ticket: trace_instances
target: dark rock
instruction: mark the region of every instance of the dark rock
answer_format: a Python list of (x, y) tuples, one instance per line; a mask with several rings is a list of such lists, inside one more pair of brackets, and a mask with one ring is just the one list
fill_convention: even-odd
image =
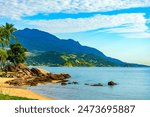
[(63, 82), (62, 81), (61, 85), (67, 85), (67, 83)]
[(61, 75), (62, 75), (66, 78), (70, 78), (71, 76), (69, 74), (65, 73), (61, 73)]
[(72, 84), (80, 84), (78, 82), (74, 81), (73, 80)]
[(89, 85), (92, 86), (104, 86), (100, 83), (96, 84)]
[(74, 85), (80, 84), (78, 82), (74, 81), (72, 82), (67, 83), (70, 84), (76, 84)]
[(112, 86), (116, 85), (118, 84), (112, 81), (111, 81), (107, 83), (109, 84), (107, 85)]

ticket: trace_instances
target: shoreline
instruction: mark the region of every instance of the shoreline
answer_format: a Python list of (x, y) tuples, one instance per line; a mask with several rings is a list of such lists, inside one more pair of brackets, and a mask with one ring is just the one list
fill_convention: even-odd
[(15, 79), (13, 78), (2, 78), (1, 76), (0, 81), (0, 93), (5, 94), (11, 96), (15, 96), (28, 98), (40, 100), (55, 100), (57, 99), (46, 97), (47, 96), (43, 96), (30, 90), (26, 89), (26, 87), (19, 87), (11, 86), (7, 84), (4, 83), (7, 81)]

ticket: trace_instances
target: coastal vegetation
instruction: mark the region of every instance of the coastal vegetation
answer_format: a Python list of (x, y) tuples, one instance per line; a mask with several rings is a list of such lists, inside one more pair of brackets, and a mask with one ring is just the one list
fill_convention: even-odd
[(47, 52), (42, 52), (30, 53), (26, 62), (28, 64), (26, 65), (39, 66), (52, 66), (56, 67), (60, 66), (75, 67), (142, 67), (142, 65), (141, 65), (126, 63), (119, 65), (103, 57), (101, 57), (91, 53), (92, 54), (84, 53), (75, 53), (63, 52), (49, 51)]
[(29, 56), (27, 61), (26, 61), (28, 65), (33, 65), (40, 66), (44, 65), (45, 66), (69, 66), (73, 67), (78, 66), (78, 67), (82, 66), (93, 67), (95, 66), (100, 67), (104, 67), (117, 66), (117, 65), (101, 57), (94, 55), (94, 54), (72, 53), (60, 52), (50, 51), (48, 52), (47, 52), (35, 54), (32, 57), (32, 54)]
[[(6, 23), (5, 25), (0, 26), (0, 68), (1, 68), (0, 70), (3, 71), (4, 71), (5, 66), (8, 64), (14, 64), (16, 65), (20, 63), (25, 63), (23, 62), (27, 59), (26, 58), (25, 52), (28, 50), (23, 47), (22, 46), (18, 41), (16, 37), (14, 36), (14, 32), (18, 30), (15, 28), (13, 24)], [(14, 39), (15, 41), (15, 43), (10, 43), (11, 39)]]
[[(61, 83), (60, 82), (68, 81), (66, 79), (72, 77), (68, 74), (64, 73), (59, 74), (55, 74), (49, 73), (50, 72), (38, 68), (34, 68), (30, 69), (27, 65), (24, 64), (27, 59), (27, 49), (23, 47), (21, 43), (19, 43), (18, 39), (15, 37), (14, 32), (17, 31), (13, 24), (9, 24), (7, 23), (4, 25), (0, 26), (0, 79), (0, 83), (5, 86), (0, 87), (2, 91), (0, 93), (0, 99), (4, 99), (9, 100), (13, 99), (14, 100), (25, 100), (33, 98), (26, 98), (18, 96), (12, 96), (8, 94), (3, 93), (3, 90), (6, 89), (12, 89), (18, 87), (18, 89), (22, 86), (35, 86), (39, 84), (40, 83), (52, 83), (54, 80), (57, 84), (57, 82)], [(41, 96), (39, 96), (31, 92), (30, 93), (35, 96), (36, 96), (41, 99)], [(42, 97), (42, 99), (48, 99), (43, 97)], [(11, 40), (13, 39), (14, 41)]]
[[(12, 72), (7, 72), (6, 66), (10, 65), (14, 65), (16, 66), (21, 63), (24, 63), (27, 58), (26, 57), (25, 52), (28, 50), (26, 49), (19, 43), (17, 39), (14, 35), (14, 32), (18, 30), (13, 26), (15, 25), (7, 23), (5, 25), (1, 25), (0, 28), (0, 77), (2, 78), (6, 78), (8, 73), (11, 74), (16, 74)], [(15, 96), (11, 96), (4, 94), (1, 91), (0, 96), (0, 100), (32, 100), (29, 98), (27, 98)], [(15, 39), (14, 43), (10, 43), (12, 38), (14, 41)], [(12, 75), (11, 77), (13, 77)], [(2, 87), (1, 89), (3, 89)]]

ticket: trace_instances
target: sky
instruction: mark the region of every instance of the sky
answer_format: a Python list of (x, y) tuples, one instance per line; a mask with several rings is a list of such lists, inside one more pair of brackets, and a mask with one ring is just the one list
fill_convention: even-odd
[(150, 30), (150, 0), (0, 0), (0, 24), (9, 23), (13, 23), (18, 29), (31, 28), (42, 30), (53, 34), (62, 39), (73, 39), (80, 42), (83, 45), (93, 47), (101, 51), (106, 55), (110, 57), (116, 58), (126, 62), (133, 63), (138, 63), (148, 65), (150, 65)]

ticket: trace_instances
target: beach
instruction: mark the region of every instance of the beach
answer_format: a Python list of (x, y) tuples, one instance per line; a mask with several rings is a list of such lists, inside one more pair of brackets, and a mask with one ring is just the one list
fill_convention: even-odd
[(5, 84), (5, 82), (9, 80), (13, 80), (15, 78), (0, 78), (0, 93), (5, 94), (11, 96), (25, 97), (28, 98), (40, 100), (56, 100), (53, 98), (49, 98), (36, 93), (30, 90), (26, 89), (26, 87), (22, 87), (16, 86), (18, 87), (7, 85), (9, 84)]

